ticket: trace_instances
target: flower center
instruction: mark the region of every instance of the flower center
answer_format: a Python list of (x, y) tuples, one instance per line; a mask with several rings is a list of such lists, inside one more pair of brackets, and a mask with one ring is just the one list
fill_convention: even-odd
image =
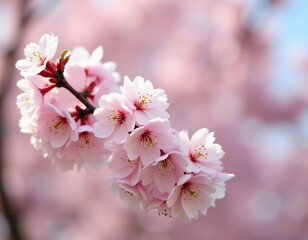
[(134, 105), (136, 108), (136, 110), (141, 110), (141, 111), (148, 107), (148, 103), (149, 104), (153, 102), (151, 100), (152, 96), (151, 94), (141, 95), (140, 91), (139, 93), (138, 91), (138, 99), (134, 104)]
[(63, 133), (66, 127), (66, 124), (67, 122), (65, 118), (58, 118), (53, 120), (52, 120), (49, 125), (48, 128), (49, 126), (49, 132), (53, 134), (56, 134)]
[(172, 217), (171, 210), (166, 208), (161, 208), (159, 209), (158, 210), (158, 214), (159, 216), (170, 217), (171, 218)]
[(129, 160), (127, 156), (122, 157), (120, 158), (124, 163), (125, 165), (127, 163), (130, 168), (133, 168), (137, 166), (138, 164), (138, 160)]
[(168, 158), (164, 160), (160, 162), (159, 161), (158, 167), (159, 171), (162, 176), (164, 176), (170, 172), (174, 169), (174, 166), (172, 162), (168, 159)]
[(114, 124), (119, 125), (123, 124), (125, 121), (126, 117), (125, 114), (126, 116), (125, 112), (121, 111), (117, 111), (113, 110), (111, 114), (108, 115), (108, 119), (112, 121)]
[(131, 198), (133, 195), (133, 193), (132, 192), (125, 190), (127, 189), (121, 188), (122, 192), (126, 195), (129, 195)]
[(193, 150), (193, 152), (190, 152), (189, 157), (192, 162), (197, 162), (199, 157), (207, 159), (208, 152), (207, 154), (206, 149), (206, 148), (204, 144), (196, 144)]
[(91, 138), (88, 132), (85, 132), (81, 133), (79, 137), (80, 137), (80, 141), (79, 139), (77, 146), (82, 149), (86, 148), (90, 148), (95, 147), (95, 142), (90, 140), (92, 139)]
[(26, 100), (24, 100), (26, 105), (32, 105), (34, 103), (30, 97), (29, 95), (24, 99)]
[(42, 52), (40, 51), (33, 51), (29, 58), (30, 61), (33, 62), (40, 63), (44, 62), (44, 57)]
[(157, 144), (156, 139), (157, 137), (151, 134), (152, 133), (148, 130), (146, 130), (141, 136), (141, 140), (144, 144), (144, 147), (145, 149), (149, 147), (155, 147)]
[(190, 184), (187, 184), (183, 186), (183, 196), (184, 200), (189, 200), (191, 201), (192, 199), (196, 199), (198, 198), (200, 194), (200, 190), (198, 186), (194, 186)]

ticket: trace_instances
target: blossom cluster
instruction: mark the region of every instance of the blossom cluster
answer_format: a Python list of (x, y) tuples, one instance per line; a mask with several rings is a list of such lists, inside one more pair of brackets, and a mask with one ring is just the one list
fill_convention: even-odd
[(103, 55), (103, 47), (98, 47), (91, 54), (83, 47), (63, 51), (56, 62), (52, 60), (57, 51), (58, 39), (55, 35), (44, 34), (38, 44), (31, 43), (25, 47), (25, 59), (17, 61), (16, 67), (24, 78), (16, 82), (22, 93), (17, 96), (17, 105), (21, 113), (20, 125), (21, 132), (31, 134), (31, 143), (57, 166), (64, 171), (75, 168), (108, 166), (111, 171), (111, 189), (122, 201), (124, 205), (130, 208), (140, 208), (146, 211), (155, 210), (162, 216), (178, 217), (186, 221), (198, 218), (199, 214), (206, 214), (208, 208), (215, 205), (215, 200), (225, 197), (225, 182), (234, 176), (224, 172), (221, 162), (224, 153), (220, 145), (215, 143), (214, 134), (205, 128), (196, 131), (190, 138), (187, 131), (177, 131), (171, 127), (167, 110), (169, 104), (164, 90), (153, 87), (151, 82), (138, 76), (131, 80), (125, 75), (122, 86), (114, 62), (101, 62)]

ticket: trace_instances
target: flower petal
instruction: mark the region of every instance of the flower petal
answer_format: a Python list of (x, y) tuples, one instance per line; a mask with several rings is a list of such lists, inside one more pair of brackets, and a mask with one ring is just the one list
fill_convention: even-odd
[(168, 207), (172, 207), (176, 202), (179, 198), (182, 193), (182, 189), (181, 186), (176, 186), (171, 192), (167, 199), (166, 204)]
[(147, 147), (141, 146), (144, 144), (141, 144), (140, 157), (140, 158), (142, 162), (145, 167), (152, 163), (154, 161), (159, 157), (160, 157), (160, 149), (156, 148), (158, 147), (152, 146)]

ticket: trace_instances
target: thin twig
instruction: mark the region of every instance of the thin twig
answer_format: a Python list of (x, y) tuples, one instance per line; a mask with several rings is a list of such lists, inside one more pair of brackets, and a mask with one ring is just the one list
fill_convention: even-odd
[(57, 83), (57, 87), (62, 87), (66, 89), (71, 93), (86, 106), (86, 110), (85, 108), (84, 113), (91, 114), (94, 112), (95, 108), (87, 99), (82, 93), (83, 92), (79, 92), (71, 86), (65, 78), (62, 72), (58, 72)]

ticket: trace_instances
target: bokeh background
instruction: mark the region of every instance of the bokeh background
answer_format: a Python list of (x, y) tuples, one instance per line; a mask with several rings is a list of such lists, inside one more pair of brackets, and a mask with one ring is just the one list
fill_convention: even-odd
[[(203, 240), (308, 240), (308, 234), (308, 54), (308, 2), (303, 0), (98, 0), (0, 0), (0, 61), (2, 121), (1, 138), (4, 152), (0, 167), (1, 184), (21, 233), (21, 239), (32, 240), (184, 240), (188, 239)], [(170, 101), (169, 111), (173, 127), (178, 130), (187, 129), (191, 134), (199, 128), (206, 127), (215, 132), (217, 142), (221, 144), (226, 153), (223, 159), (225, 172), (233, 173), (237, 176), (228, 182), (226, 196), (197, 221), (187, 224), (175, 219), (166, 219), (139, 211), (132, 211), (122, 207), (119, 200), (109, 190), (109, 183), (104, 179), (109, 171), (72, 171), (63, 173), (56, 169), (31, 146), (29, 136), (20, 133), (18, 127), (19, 112), (15, 105), (18, 90), (15, 85), (20, 78), (18, 71), (14, 69), (15, 60), (23, 58), (23, 47), (30, 42), (37, 42), (43, 33), (53, 33), (60, 38), (59, 49), (72, 49), (76, 46), (83, 46), (91, 51), (99, 45), (104, 47), (104, 61), (115, 60), (121, 76), (127, 75), (133, 79), (137, 74), (151, 80), (155, 87), (165, 89)], [(5, 205), (2, 201), (0, 209), (0, 239), (9, 240), (11, 231)]]

